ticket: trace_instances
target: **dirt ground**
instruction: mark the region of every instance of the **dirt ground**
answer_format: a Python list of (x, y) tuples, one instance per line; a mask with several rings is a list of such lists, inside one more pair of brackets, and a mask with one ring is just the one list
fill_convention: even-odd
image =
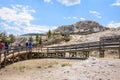
[(12, 64), (5, 67), (0, 70), (0, 80), (120, 80), (120, 75), (119, 77), (120, 71), (120, 60), (118, 59), (102, 59), (91, 57), (85, 60), (75, 59), (36, 59), (23, 61)]

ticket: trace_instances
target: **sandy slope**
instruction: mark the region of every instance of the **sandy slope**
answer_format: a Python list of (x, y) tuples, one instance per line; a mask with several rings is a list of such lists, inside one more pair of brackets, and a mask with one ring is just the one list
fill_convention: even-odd
[(119, 77), (120, 71), (120, 60), (116, 59), (101, 59), (90, 57), (89, 59), (85, 60), (78, 60), (60, 59), (43, 59), (29, 60), (21, 62), (15, 63), (6, 67), (2, 69), (1, 68), (0, 75), (0, 80), (120, 80), (120, 75)]
[(120, 35), (120, 30), (106, 30), (106, 31), (94, 33), (86, 35), (78, 35), (80, 34), (69, 35), (71, 36), (71, 40), (67, 42), (63, 42), (58, 44), (51, 45), (49, 46), (63, 45), (77, 44), (83, 43), (92, 42), (99, 41), (100, 37), (111, 36), (116, 35)]
[(86, 35), (71, 35), (72, 39), (67, 43), (71, 44), (85, 42), (90, 42), (99, 41), (99, 38), (102, 37), (107, 36), (120, 35), (120, 30), (106, 30), (106, 31), (95, 33), (90, 34)]

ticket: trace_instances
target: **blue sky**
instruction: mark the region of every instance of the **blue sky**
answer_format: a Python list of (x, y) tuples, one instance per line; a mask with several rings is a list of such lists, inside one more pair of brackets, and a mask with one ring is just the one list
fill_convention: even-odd
[(120, 0), (0, 0), (0, 30), (1, 32), (5, 32), (9, 34), (12, 34), (10, 33), (17, 35), (27, 33), (41, 33), (46, 32), (50, 29), (54, 29), (59, 26), (64, 25), (72, 24), (78, 21), (87, 20), (93, 20), (99, 23), (104, 26), (113, 27), (119, 27), (120, 25)]

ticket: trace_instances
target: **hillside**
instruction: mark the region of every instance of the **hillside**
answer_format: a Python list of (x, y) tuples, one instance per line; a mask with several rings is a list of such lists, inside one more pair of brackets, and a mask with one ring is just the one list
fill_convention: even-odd
[(56, 30), (55, 28), (54, 32), (59, 32), (64, 33), (64, 32), (68, 33), (77, 34), (87, 34), (91, 33), (104, 31), (110, 29), (108, 28), (107, 28), (94, 21), (87, 20), (85, 21), (80, 21), (75, 23), (71, 25), (67, 25), (59, 26)]
[[(105, 27), (94, 21), (90, 21), (86, 20), (88, 21), (80, 21), (75, 23), (71, 25), (68, 25), (60, 26), (56, 29), (52, 31), (57, 32), (59, 32), (64, 33), (64, 32), (68, 33), (72, 33), (70, 35), (70, 41), (65, 42), (63, 41), (62, 40), (60, 36), (58, 38), (58, 35), (54, 36), (51, 36), (53, 37), (46, 42), (52, 43), (51, 42), (56, 44), (53, 45), (65, 45), (76, 44), (80, 43), (89, 42), (99, 41), (99, 38), (105, 36), (120, 35), (120, 27), (116, 28), (109, 28)], [(28, 34), (24, 34), (23, 36), (28, 38), (26, 39), (30, 39), (27, 37), (32, 36), (34, 36), (34, 37), (33, 37), (35, 41), (35, 37), (36, 34), (34, 33), (30, 34), (32, 33)], [(40, 35), (45, 37), (46, 38), (45, 34), (40, 34)], [(56, 43), (57, 42), (59, 43)]]

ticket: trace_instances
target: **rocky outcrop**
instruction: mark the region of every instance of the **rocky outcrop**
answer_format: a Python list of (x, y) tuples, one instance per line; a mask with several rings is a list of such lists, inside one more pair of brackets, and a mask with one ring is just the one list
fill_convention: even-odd
[(53, 31), (56, 32), (66, 33), (77, 34), (87, 34), (91, 33), (104, 31), (110, 29), (108, 28), (107, 28), (94, 21), (78, 21), (80, 22), (76, 22), (75, 24), (70, 25), (66, 25), (60, 26), (56, 29)]

